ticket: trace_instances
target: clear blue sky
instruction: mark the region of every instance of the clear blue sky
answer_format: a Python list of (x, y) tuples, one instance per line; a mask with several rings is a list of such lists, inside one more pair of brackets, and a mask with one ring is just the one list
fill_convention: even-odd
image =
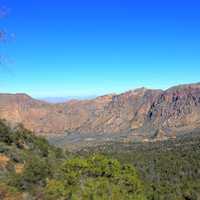
[(0, 68), (0, 92), (25, 92), (35, 97), (50, 96), (79, 96), (96, 95), (113, 92), (119, 92), (143, 86), (153, 88), (166, 88), (173, 85), (200, 81), (200, 2), (192, 0), (156, 0), (51, 0), (26, 0), (22, 1), (10, 0), (1, 0), (0, 4), (7, 6), (10, 10), (9, 14), (6, 19), (0, 21), (0, 26), (4, 28), (9, 32), (15, 34), (15, 39), (0, 45), (0, 53), (6, 56), (8, 62)]

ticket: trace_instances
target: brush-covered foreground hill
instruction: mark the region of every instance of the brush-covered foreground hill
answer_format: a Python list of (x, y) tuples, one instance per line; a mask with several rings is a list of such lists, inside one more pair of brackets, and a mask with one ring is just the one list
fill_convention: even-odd
[(130, 165), (126, 165), (120, 164), (116, 159), (112, 159), (101, 155), (90, 155), (86, 157), (82, 157), (65, 153), (61, 150), (49, 145), (45, 139), (34, 136), (31, 132), (25, 129), (21, 125), (11, 129), (5, 122), (0, 121), (0, 200), (81, 200), (109, 200), (147, 200), (143, 185), (138, 176), (134, 167)]
[(0, 94), (0, 117), (5, 119), (12, 123), (23, 123), (25, 127), (39, 134), (49, 134), (53, 133), (57, 134), (68, 133), (88, 133), (92, 134), (99, 133), (126, 133), (130, 136), (142, 138), (142, 139), (155, 136), (159, 139), (167, 137), (171, 137), (184, 132), (188, 132), (196, 128), (200, 127), (200, 84), (190, 84), (188, 85), (176, 86), (164, 91), (160, 90), (153, 90), (142, 88), (126, 92), (118, 95), (114, 94), (102, 96), (89, 100), (74, 100), (58, 104), (49, 104), (32, 98), (24, 94)]
[(119, 160), (123, 163), (127, 163), (133, 165), (137, 170), (141, 178), (146, 185), (145, 190), (145, 194), (147, 194), (148, 199), (155, 200), (200, 200), (200, 129), (195, 130), (195, 131), (175, 139), (171, 139), (163, 141), (152, 142), (146, 143), (131, 143), (127, 144), (114, 142), (96, 146), (97, 147), (90, 147), (82, 149), (78, 152), (81, 154), (90, 154), (90, 152), (102, 153), (108, 156)]
[(175, 140), (168, 140), (161, 142), (148, 143), (144, 144), (140, 143), (131, 143), (127, 144), (121, 143), (112, 143), (101, 146), (82, 149), (74, 154), (70, 154), (52, 146), (43, 138), (34, 136), (31, 132), (20, 126), (11, 129), (5, 122), (0, 121), (0, 200), (81, 200), (150, 200), (199, 200), (200, 196), (200, 146), (200, 136), (198, 131), (194, 134), (192, 133)]

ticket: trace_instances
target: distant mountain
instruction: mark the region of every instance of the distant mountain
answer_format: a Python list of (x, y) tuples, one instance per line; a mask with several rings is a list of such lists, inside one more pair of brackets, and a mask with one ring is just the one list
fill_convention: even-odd
[(160, 139), (168, 137), (174, 137), (178, 134), (186, 132), (200, 127), (200, 84), (189, 84), (172, 87), (166, 90), (154, 90), (143, 88), (129, 91), (118, 95), (116, 94), (112, 94), (98, 97), (93, 99), (83, 100), (71, 100), (64, 103), (52, 104), (42, 101), (34, 99), (25, 94), (0, 94), (0, 118), (4, 118), (13, 123), (22, 123), (29, 129), (34, 131), (38, 134), (61, 134), (65, 132), (70, 133), (93, 134), (100, 133), (111, 133), (116, 134), (121, 133), (125, 133), (132, 138), (153, 138)]
[(39, 98), (39, 99), (48, 103), (62, 103), (66, 102), (70, 100), (70, 98), (64, 97), (45, 97), (43, 98)]
[(48, 97), (40, 98), (38, 99), (44, 101), (48, 103), (54, 103), (52, 104), (59, 103), (64, 103), (71, 100), (76, 99), (83, 100), (95, 98), (95, 96), (82, 96), (84, 97), (80, 96), (82, 97), (74, 96), (70, 96), (66, 97)]

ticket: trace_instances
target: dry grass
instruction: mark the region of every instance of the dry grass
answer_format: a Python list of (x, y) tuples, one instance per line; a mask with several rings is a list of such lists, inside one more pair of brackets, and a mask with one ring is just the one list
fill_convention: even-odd
[(24, 164), (16, 164), (15, 166), (15, 170), (16, 174), (21, 174), (22, 173), (24, 168)]
[(7, 164), (10, 160), (10, 158), (2, 154), (0, 154), (0, 167), (6, 167)]

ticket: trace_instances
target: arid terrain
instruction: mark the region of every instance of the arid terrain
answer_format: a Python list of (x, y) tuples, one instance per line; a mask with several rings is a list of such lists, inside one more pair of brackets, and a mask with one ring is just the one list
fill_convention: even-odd
[(53, 104), (34, 99), (25, 94), (0, 94), (0, 115), (1, 119), (5, 119), (12, 124), (21, 123), (27, 128), (38, 134), (44, 135), (67, 134), (84, 134), (93, 136), (99, 134), (104, 134), (115, 135), (126, 134), (127, 140), (138, 139), (144, 140), (151, 139), (155, 139), (162, 140), (171, 137), (176, 137), (177, 134), (185, 133), (200, 127), (200, 84), (189, 84), (172, 87), (166, 90), (154, 90), (142, 88), (130, 91), (120, 94), (112, 94), (98, 97), (94, 99), (86, 100), (72, 100), (65, 103)]

